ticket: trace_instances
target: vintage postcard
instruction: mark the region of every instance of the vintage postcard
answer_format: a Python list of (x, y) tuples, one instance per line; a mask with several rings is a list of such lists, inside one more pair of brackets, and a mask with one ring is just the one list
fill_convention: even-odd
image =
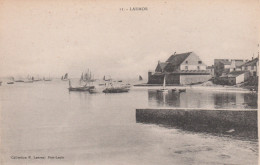
[(0, 165), (176, 165), (209, 165), (216, 164), (257, 165), (259, 156), (258, 137), (258, 88), (259, 66), (259, 0), (150, 0), (133, 1), (103, 0), (0, 0), (0, 159)]

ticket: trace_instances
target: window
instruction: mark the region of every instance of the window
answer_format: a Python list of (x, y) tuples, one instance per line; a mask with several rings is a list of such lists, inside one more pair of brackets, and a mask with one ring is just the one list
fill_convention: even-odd
[(200, 66), (197, 66), (197, 69), (200, 70)]
[(254, 70), (254, 66), (251, 66), (251, 70)]
[(248, 69), (246, 65), (245, 70), (247, 70)]
[(185, 66), (185, 70), (188, 70), (188, 66)]
[(202, 61), (198, 61), (198, 64), (202, 64)]
[(188, 64), (188, 61), (186, 61), (186, 64)]

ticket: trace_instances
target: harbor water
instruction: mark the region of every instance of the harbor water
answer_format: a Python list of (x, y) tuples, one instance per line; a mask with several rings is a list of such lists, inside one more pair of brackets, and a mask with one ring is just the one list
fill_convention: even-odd
[(225, 90), (212, 87), (187, 87), (186, 93), (170, 92), (164, 95), (156, 93), (156, 87), (132, 87), (128, 93), (108, 94), (101, 93), (93, 94), (86, 92), (68, 92), (68, 81), (53, 80), (48, 82), (41, 81), (32, 83), (16, 83), (12, 85), (3, 84), (0, 88), (1, 128), (1, 164), (6, 165), (56, 164), (93, 165), (129, 165), (134, 164), (145, 165), (162, 164), (167, 165), (188, 164), (248, 164), (253, 165), (258, 163), (258, 138), (242, 138), (218, 134), (213, 134), (206, 131), (192, 131), (168, 126), (158, 123), (144, 123), (136, 121), (136, 108), (186, 108), (233, 109), (257, 109), (257, 95), (243, 90)]

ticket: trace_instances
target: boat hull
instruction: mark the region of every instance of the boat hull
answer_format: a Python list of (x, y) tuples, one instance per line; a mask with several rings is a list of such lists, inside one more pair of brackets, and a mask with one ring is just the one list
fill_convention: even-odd
[(129, 91), (131, 89), (127, 88), (107, 88), (103, 90), (103, 93), (124, 93)]
[(94, 86), (87, 86), (85, 87), (69, 87), (68, 90), (71, 91), (84, 91), (82, 92), (86, 91), (90, 91), (89, 90), (94, 88)]

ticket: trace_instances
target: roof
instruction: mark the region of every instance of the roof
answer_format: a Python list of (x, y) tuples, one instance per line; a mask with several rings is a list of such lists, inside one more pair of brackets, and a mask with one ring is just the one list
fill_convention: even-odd
[(168, 63), (169, 62), (159, 62), (159, 64), (162, 70), (165, 68)]
[(235, 61), (235, 66), (238, 67), (244, 64), (246, 62), (240, 61)]
[(180, 65), (192, 52), (186, 52), (188, 53), (177, 54), (171, 55), (166, 62), (168, 62), (176, 66), (176, 65)]
[(230, 72), (228, 75), (228, 77), (236, 77), (240, 75), (245, 73), (247, 71), (232, 71), (234, 72)]
[(225, 65), (231, 65), (231, 62), (229, 61), (219, 61)]
[(240, 66), (256, 66), (257, 61), (258, 63), (258, 58), (256, 58), (252, 60), (247, 62)]

